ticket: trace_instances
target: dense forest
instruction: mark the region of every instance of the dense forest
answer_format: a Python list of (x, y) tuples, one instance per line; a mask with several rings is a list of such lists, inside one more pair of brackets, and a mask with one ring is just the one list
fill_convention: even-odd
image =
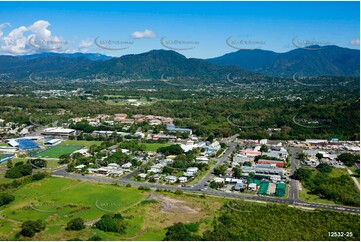
[[(272, 240), (276, 241), (289, 240), (311, 240), (315, 241), (320, 240), (359, 240), (360, 236), (360, 217), (357, 215), (327, 211), (305, 211), (289, 207), (286, 205), (274, 205), (270, 204), (264, 205), (256, 205), (249, 203), (239, 201), (226, 204), (222, 209), (219, 217), (215, 219), (212, 231), (206, 231), (203, 235), (203, 239), (210, 241), (219, 240), (229, 241), (256, 240)], [(341, 237), (331, 237), (328, 232), (344, 232), (345, 235)], [(346, 232), (352, 232), (352, 236), (346, 236)]]
[[(192, 128), (195, 134), (206, 137), (225, 137), (237, 134), (242, 138), (296, 139), (319, 138), (325, 139), (336, 138), (343, 140), (359, 140), (359, 125), (360, 121), (359, 108), (359, 84), (356, 78), (335, 78), (328, 85), (312, 87), (300, 85), (289, 79), (267, 79), (260, 81), (242, 81), (242, 87), (231, 83), (212, 84), (198, 87), (175, 87), (158, 81), (140, 82), (131, 82), (126, 85), (103, 85), (91, 83), (54, 85), (41, 87), (45, 91), (62, 90), (66, 94), (54, 96), (38, 93), (40, 87), (35, 85), (23, 86), (23, 83), (12, 82), (0, 83), (0, 118), (13, 122), (29, 124), (33, 123), (44, 125), (67, 123), (69, 118), (76, 117), (94, 116), (101, 113), (109, 114), (120, 113), (126, 113), (130, 117), (135, 114), (161, 115), (175, 118), (175, 125)], [(143, 105), (133, 106), (127, 99), (139, 100)], [(95, 128), (82, 126), (81, 130), (85, 132), (92, 132)], [(104, 125), (97, 128), (107, 130)], [(72, 94), (73, 90), (77, 90), (78, 94)], [(130, 130), (136, 130), (135, 126)]]

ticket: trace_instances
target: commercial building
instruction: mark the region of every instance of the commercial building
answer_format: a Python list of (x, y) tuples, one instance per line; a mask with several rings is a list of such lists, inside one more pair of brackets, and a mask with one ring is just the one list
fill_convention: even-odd
[(46, 136), (57, 137), (68, 137), (74, 135), (76, 131), (73, 129), (67, 129), (59, 127), (54, 127), (50, 128), (47, 128), (42, 131), (42, 134)]

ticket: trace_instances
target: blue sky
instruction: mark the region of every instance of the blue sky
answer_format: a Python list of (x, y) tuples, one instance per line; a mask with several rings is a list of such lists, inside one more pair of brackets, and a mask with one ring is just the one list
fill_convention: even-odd
[[(76, 51), (101, 53), (114, 56), (140, 53), (155, 49), (173, 49), (188, 57), (207, 58), (218, 56), (241, 49), (250, 49), (257, 48), (279, 52), (285, 52), (298, 47), (304, 47), (311, 44), (326, 45), (336, 45), (349, 48), (359, 48), (360, 24), (359, 2), (105, 2), (0, 2), (0, 50), (2, 54), (29, 54), (41, 51), (72, 52)], [(56, 44), (62, 48), (44, 48), (51, 45), (40, 40), (57, 40)], [(29, 45), (29, 40), (38, 41)], [(94, 40), (98, 37), (95, 45)]]

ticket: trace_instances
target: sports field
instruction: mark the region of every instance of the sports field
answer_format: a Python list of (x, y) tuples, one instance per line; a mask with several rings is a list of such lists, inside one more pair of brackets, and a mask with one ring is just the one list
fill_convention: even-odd
[(166, 143), (144, 143), (144, 144), (146, 147), (146, 151), (155, 152), (156, 152), (158, 148), (170, 146), (170, 144)]
[(58, 158), (62, 155), (65, 154), (69, 154), (73, 152), (82, 148), (82, 146), (66, 145), (57, 145), (59, 146), (55, 146), (48, 149), (40, 152), (34, 155), (33, 157), (42, 158)]
[(99, 146), (102, 142), (103, 141), (95, 141), (79, 140), (67, 140), (62, 142), (62, 145), (69, 145), (82, 146), (86, 146), (84, 147), (89, 148), (90, 146), (95, 145)]

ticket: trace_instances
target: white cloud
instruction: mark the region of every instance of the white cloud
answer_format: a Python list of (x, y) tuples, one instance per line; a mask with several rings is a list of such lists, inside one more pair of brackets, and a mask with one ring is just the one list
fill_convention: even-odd
[(9, 32), (8, 35), (4, 36), (1, 30), (3, 28), (11, 25), (7, 24), (0, 24), (0, 42), (2, 43), (0, 47), (1, 52), (3, 53), (15, 55), (24, 54), (30, 54), (38, 52), (47, 51), (53, 51), (55, 52), (64, 51), (64, 47), (67, 45), (67, 41), (62, 40), (61, 37), (53, 36), (51, 32), (48, 28), (51, 24), (47, 21), (43, 20), (40, 20), (35, 22), (31, 25), (27, 27), (23, 26), (16, 28)]
[(139, 39), (144, 38), (155, 38), (156, 36), (156, 35), (153, 31), (149, 30), (148, 31), (147, 29), (142, 32), (137, 31), (132, 33), (131, 36), (133, 38)]
[(3, 40), (4, 44), (1, 48), (3, 52), (11, 54), (24, 54), (28, 53), (28, 44), (27, 46), (28, 38), (23, 34), (29, 30), (24, 26), (20, 27), (12, 30), (8, 35), (3, 37)]
[(360, 45), (360, 40), (358, 39), (354, 39), (352, 40), (351, 41), (351, 45), (358, 46)]
[(88, 48), (93, 45), (93, 41), (89, 40), (82, 40), (79, 46), (79, 48)]
[(50, 25), (50, 24), (48, 21), (40, 20), (35, 22), (30, 26), (27, 28), (34, 33), (37, 37), (46, 39), (51, 37), (51, 31), (47, 29)]
[(8, 23), (4, 23), (0, 24), (0, 39), (3, 35), (3, 29), (10, 26), (10, 24)]
[(88, 52), (90, 47), (94, 45), (93, 44), (94, 42), (90, 40), (82, 40), (78, 47), (78, 50), (85, 53), (86, 52)]

